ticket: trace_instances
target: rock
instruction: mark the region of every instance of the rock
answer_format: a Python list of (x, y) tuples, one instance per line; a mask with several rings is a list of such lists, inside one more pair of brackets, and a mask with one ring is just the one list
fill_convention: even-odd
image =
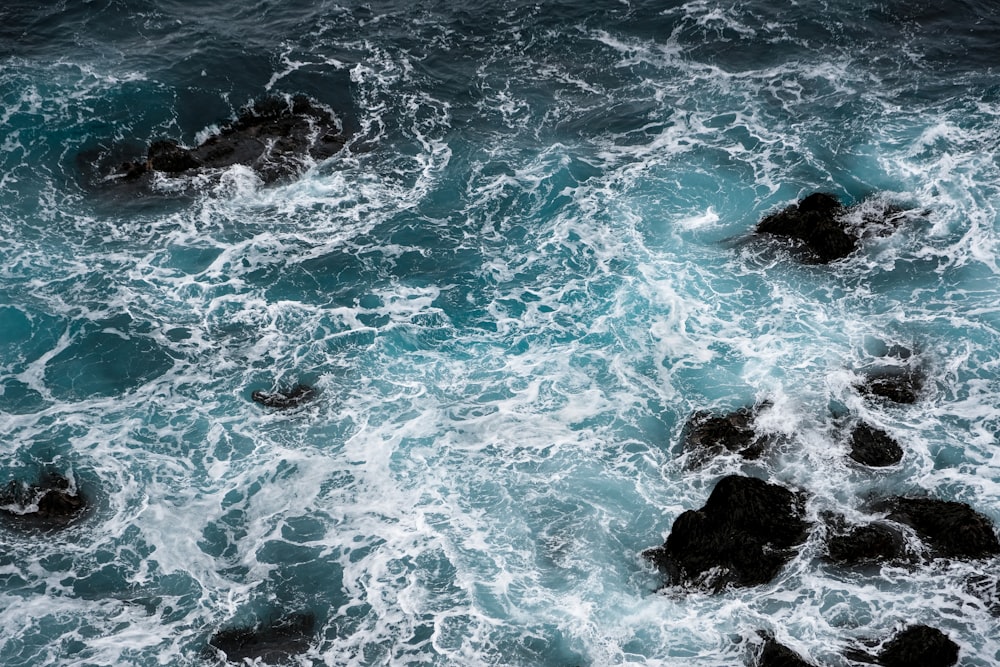
[(344, 146), (345, 140), (333, 115), (312, 103), (307, 97), (299, 95), (292, 98), (268, 97), (243, 110), (237, 119), (224, 125), (221, 130), (194, 148), (184, 147), (169, 139), (156, 140), (149, 146), (145, 161), (126, 162), (117, 169), (115, 176), (123, 181), (135, 181), (156, 172), (172, 176), (200, 173), (207, 170), (220, 169), (239, 164), (253, 168), (264, 182), (271, 182), (299, 171), (309, 157), (316, 160), (325, 159), (335, 154)]
[(4, 490), (0, 492), (0, 513), (16, 527), (40, 530), (53, 530), (65, 527), (80, 517), (86, 507), (86, 499), (65, 476), (53, 472), (49, 472), (44, 474), (37, 484), (29, 485), (16, 481), (11, 481)]
[(895, 464), (902, 460), (903, 451), (897, 442), (883, 430), (868, 424), (863, 423), (856, 426), (851, 434), (851, 448), (850, 457), (857, 462), (871, 467), (882, 467)]
[(757, 232), (799, 239), (810, 249), (822, 264), (846, 257), (857, 249), (857, 239), (843, 220), (845, 209), (833, 195), (826, 193), (815, 193), (806, 197), (798, 203), (767, 216), (757, 225)]
[(251, 396), (252, 400), (265, 406), (277, 409), (286, 409), (296, 407), (309, 400), (315, 396), (316, 392), (312, 387), (302, 384), (297, 384), (287, 390), (270, 392), (260, 391), (254, 391)]
[(757, 660), (756, 667), (815, 667), (812, 663), (808, 662), (792, 650), (777, 642), (773, 637), (765, 636), (765, 640), (763, 648)]
[(959, 646), (940, 630), (924, 625), (914, 625), (906, 628), (885, 644), (882, 651), (877, 655), (877, 663), (885, 667), (948, 667), (957, 663), (959, 652)]
[(900, 531), (886, 524), (880, 523), (872, 523), (867, 525), (857, 526), (837, 532), (827, 540), (827, 558), (833, 563), (844, 566), (860, 566), (902, 562), (908, 560), (905, 538)]
[(663, 546), (646, 551), (644, 555), (668, 574), (675, 583), (702, 586), (717, 591), (728, 585), (749, 586), (766, 583), (775, 577), (780, 570), (796, 553), (795, 547), (805, 541), (810, 525), (804, 518), (804, 496), (778, 485), (745, 476), (732, 475), (720, 479), (702, 509), (685, 511), (674, 522), (671, 532)]
[(757, 459), (764, 451), (767, 444), (766, 440), (757, 434), (754, 428), (754, 421), (759, 411), (771, 404), (763, 404), (752, 409), (745, 407), (724, 415), (716, 415), (703, 411), (696, 412), (687, 421), (682, 433), (683, 450), (690, 453), (688, 464), (691, 468), (700, 467), (713, 457), (729, 452), (738, 454), (745, 459)]
[(912, 527), (931, 550), (935, 556), (949, 558), (965, 558), (978, 559), (1000, 554), (1000, 547), (993, 524), (990, 519), (974, 510), (964, 503), (927, 498), (915, 498), (895, 497), (877, 504), (875, 508), (889, 511), (889, 518)]
[(918, 370), (911, 368), (896, 369), (891, 368), (872, 372), (868, 374), (863, 383), (854, 386), (862, 393), (872, 397), (883, 398), (897, 403), (908, 404), (915, 403), (923, 386), (923, 376)]
[(222, 630), (214, 635), (209, 642), (210, 646), (225, 654), (226, 661), (243, 664), (246, 660), (254, 661), (259, 660), (266, 664), (285, 661), (308, 650), (313, 638), (315, 622), (315, 617), (308, 613), (290, 615), (270, 624)]

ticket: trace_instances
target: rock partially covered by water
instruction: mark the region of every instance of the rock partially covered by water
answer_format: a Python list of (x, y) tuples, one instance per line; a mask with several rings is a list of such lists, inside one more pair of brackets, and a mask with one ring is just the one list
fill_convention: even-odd
[(773, 637), (765, 636), (765, 641), (761, 652), (756, 663), (756, 667), (815, 667), (812, 663), (808, 662), (795, 652), (783, 645), (777, 642)]
[(992, 520), (973, 509), (965, 503), (928, 498), (917, 498), (895, 497), (877, 504), (876, 508), (889, 511), (889, 518), (912, 527), (936, 556), (948, 558), (984, 558), (1000, 554), (1000, 546)]
[(843, 220), (845, 209), (834, 195), (826, 193), (815, 193), (806, 197), (799, 202), (765, 217), (757, 226), (757, 232), (794, 238), (803, 242), (822, 264), (848, 256), (857, 249), (857, 237), (851, 233)]
[(796, 553), (795, 547), (806, 539), (810, 525), (804, 518), (805, 496), (778, 485), (745, 476), (731, 475), (719, 480), (702, 509), (685, 511), (674, 522), (671, 532), (663, 546), (646, 551), (644, 555), (668, 574), (674, 583), (702, 586), (718, 591), (727, 586), (751, 586), (769, 582)]
[(296, 407), (313, 398), (316, 393), (315, 389), (305, 384), (297, 384), (286, 390), (278, 390), (269, 392), (263, 391), (254, 391), (251, 396), (252, 400), (267, 407), (278, 409), (286, 409)]
[(883, 430), (865, 423), (860, 423), (854, 428), (851, 434), (851, 448), (850, 457), (855, 461), (864, 465), (875, 467), (882, 467), (896, 464), (903, 458), (903, 451), (899, 444), (887, 433)]
[(48, 472), (36, 483), (31, 485), (18, 481), (11, 481), (0, 493), (0, 513), (13, 525), (20, 528), (43, 530), (52, 530), (65, 527), (81, 516), (86, 508), (86, 499), (67, 478), (58, 473)]
[(731, 413), (719, 415), (703, 411), (696, 412), (689, 419), (684, 428), (682, 436), (683, 450), (689, 453), (688, 466), (694, 468), (702, 466), (712, 458), (728, 452), (735, 453), (746, 459), (755, 459), (761, 456), (767, 445), (766, 439), (757, 433), (754, 427), (754, 422), (760, 410), (770, 406), (768, 402), (752, 408), (741, 408)]
[(346, 142), (333, 114), (300, 95), (292, 98), (268, 97), (258, 101), (241, 112), (237, 119), (228, 123), (196, 147), (188, 148), (168, 139), (161, 139), (150, 143), (145, 160), (126, 162), (117, 169), (114, 176), (124, 181), (134, 181), (155, 173), (175, 176), (228, 167), (239, 164), (253, 168), (264, 182), (271, 182), (298, 172), (308, 159), (321, 160), (336, 154)]
[(867, 396), (884, 399), (901, 404), (911, 404), (916, 402), (923, 385), (924, 379), (922, 373), (916, 368), (902, 367), (904, 368), (887, 368), (869, 372), (863, 382), (855, 386), (859, 391)]
[(898, 529), (883, 523), (873, 523), (865, 525), (839, 528), (827, 539), (827, 557), (831, 562), (844, 566), (862, 566), (904, 562), (909, 559), (904, 536)]
[(283, 663), (307, 651), (313, 639), (315, 623), (315, 617), (311, 614), (303, 613), (290, 615), (269, 624), (259, 624), (254, 626), (225, 629), (215, 634), (209, 642), (210, 646), (223, 653), (229, 662), (242, 664), (247, 660), (254, 661), (259, 660), (266, 664)]
[(940, 630), (926, 625), (914, 625), (906, 628), (885, 644), (882, 650), (876, 658), (876, 662), (884, 667), (948, 667), (957, 663), (959, 654), (959, 646)]

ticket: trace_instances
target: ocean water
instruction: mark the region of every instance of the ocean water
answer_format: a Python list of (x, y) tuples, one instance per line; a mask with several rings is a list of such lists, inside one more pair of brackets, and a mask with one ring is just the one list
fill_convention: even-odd
[[(808, 491), (810, 518), (832, 509), (860, 521), (871, 496), (910, 493), (964, 501), (1000, 524), (1000, 6), (988, 0), (906, 0), (490, 2), (97, 0), (49, 3), (7, 0), (0, 13), (0, 484), (54, 469), (71, 478), (92, 508), (66, 530), (41, 535), (0, 527), (0, 665), (220, 665), (204, 648), (214, 632), (304, 612), (317, 618), (309, 649), (291, 665), (747, 665), (764, 630), (820, 665), (848, 665), (842, 650), (918, 622), (941, 628), (961, 646), (960, 665), (1000, 665), (997, 598), (967, 583), (979, 573), (997, 577), (997, 560), (846, 573), (823, 563), (820, 530), (770, 585), (711, 594), (670, 589), (639, 554), (662, 542), (679, 513), (702, 505), (719, 477), (739, 471)], [(250, 169), (235, 166), (216, 179), (161, 178), (145, 196), (101, 185), (101, 168), (141, 156), (151, 140), (167, 136), (192, 146), (256, 98), (303, 93), (334, 110), (350, 140), (343, 152), (282, 183), (264, 186)], [(802, 264), (786, 244), (752, 234), (761, 216), (818, 189), (865, 208), (890, 202), (911, 210), (895, 234), (864, 239), (858, 254), (829, 265)], [(731, 410), (763, 399), (776, 406), (762, 427), (782, 436), (778, 447), (756, 462), (725, 458), (691, 471), (677, 451), (681, 427), (693, 410)], [(928, 381), (915, 405), (873, 404), (851, 386), (892, 344), (912, 348)], [(851, 465), (837, 416), (849, 413), (886, 428), (905, 448), (903, 464), (881, 471)], [(318, 398), (293, 411), (270, 411), (250, 401), (250, 393), (300, 382), (316, 386)]]

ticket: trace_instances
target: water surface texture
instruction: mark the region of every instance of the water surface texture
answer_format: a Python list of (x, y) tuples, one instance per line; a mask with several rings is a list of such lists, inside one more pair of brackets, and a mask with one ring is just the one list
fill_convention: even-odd
[[(715, 593), (671, 589), (640, 552), (661, 544), (679, 513), (702, 505), (719, 477), (738, 471), (806, 491), (811, 520), (832, 509), (860, 522), (870, 496), (904, 493), (964, 501), (1000, 524), (1000, 48), (1000, 4), (986, 0), (746, 0), (535, 2), (188, 0), (5, 1), (0, 17), (0, 484), (61, 471), (87, 496), (91, 510), (67, 528), (40, 536), (0, 525), (0, 662), (4, 665), (222, 665), (206, 647), (213, 633), (302, 613), (316, 618), (308, 649), (290, 665), (706, 666), (747, 664), (766, 631), (819, 665), (846, 666), (843, 649), (919, 622), (941, 628), (961, 646), (961, 666), (1000, 665), (997, 594), (969, 584), (980, 571), (996, 577), (997, 559), (849, 572), (826, 565), (819, 530), (771, 584)], [(274, 185), (238, 165), (213, 178), (158, 177), (151, 192), (121, 191), (101, 181), (110, 165), (140, 157), (161, 136), (194, 146), (253, 100), (298, 93), (334, 111), (349, 139), (344, 151)], [(867, 237), (850, 258), (826, 265), (804, 263), (788, 243), (752, 234), (760, 217), (817, 190), (863, 209), (889, 203), (915, 211), (892, 235)], [(691, 471), (677, 451), (682, 427), (694, 410), (728, 411), (767, 400), (775, 405), (762, 427), (781, 437), (755, 462), (726, 456)], [(866, 400), (852, 384), (894, 344), (912, 351), (928, 380), (912, 406)], [(902, 463), (879, 470), (853, 464), (841, 426), (844, 415), (865, 419), (896, 437), (905, 452)], [(290, 411), (267, 409), (249, 396), (302, 382), (317, 388), (316, 398)]]

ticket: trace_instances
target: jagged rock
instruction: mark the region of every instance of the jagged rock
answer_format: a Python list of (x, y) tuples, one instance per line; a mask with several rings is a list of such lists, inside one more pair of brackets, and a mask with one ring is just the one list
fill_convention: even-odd
[(765, 641), (761, 652), (756, 662), (757, 667), (814, 667), (813, 663), (808, 662), (796, 653), (787, 647), (777, 642), (773, 637), (765, 636)]
[(332, 156), (344, 146), (345, 139), (332, 115), (300, 95), (288, 100), (278, 97), (268, 97), (243, 110), (237, 119), (224, 125), (221, 130), (194, 148), (183, 147), (168, 138), (151, 142), (145, 160), (123, 163), (114, 174), (123, 181), (135, 181), (155, 172), (173, 176), (229, 167), (238, 164), (252, 167), (265, 182), (271, 182), (301, 170), (305, 157), (321, 160)]
[(693, 414), (685, 425), (682, 435), (683, 450), (690, 453), (688, 463), (689, 467), (696, 468), (703, 465), (712, 458), (726, 452), (737, 453), (743, 458), (752, 460), (761, 456), (767, 445), (766, 439), (757, 434), (754, 428), (754, 421), (760, 410), (769, 407), (769, 402), (751, 409), (744, 407), (728, 414), (718, 415), (703, 411), (699, 411)]
[(266, 664), (285, 661), (308, 650), (314, 634), (315, 618), (311, 613), (289, 615), (270, 624), (227, 629), (216, 633), (209, 641), (210, 646), (225, 654), (226, 661), (237, 663), (259, 660)]
[(872, 523), (838, 531), (827, 540), (827, 558), (838, 565), (851, 566), (858, 566), (901, 562), (908, 559), (905, 539), (900, 531), (884, 523)]
[(312, 387), (302, 384), (297, 384), (287, 390), (270, 392), (260, 391), (254, 391), (251, 396), (252, 400), (267, 407), (278, 409), (286, 409), (296, 407), (313, 398), (316, 392)]
[(857, 249), (857, 238), (850, 232), (843, 220), (845, 209), (833, 195), (826, 193), (815, 193), (806, 197), (799, 202), (765, 217), (757, 226), (757, 232), (800, 239), (812, 251), (821, 263), (825, 263), (848, 256)]
[(923, 386), (923, 376), (917, 369), (909, 368), (898, 369), (892, 368), (869, 373), (862, 384), (855, 385), (860, 392), (869, 396), (883, 398), (897, 403), (908, 404), (915, 403)]
[(983, 558), (1000, 554), (1000, 546), (993, 523), (990, 519), (974, 510), (965, 503), (928, 498), (915, 498), (895, 497), (876, 504), (876, 509), (889, 510), (889, 518), (912, 527), (936, 556), (948, 558)]
[(851, 448), (850, 457), (857, 462), (871, 467), (882, 467), (896, 464), (902, 459), (903, 453), (902, 449), (896, 441), (883, 430), (865, 423), (861, 423), (854, 428), (851, 434)]
[(948, 667), (957, 663), (960, 647), (941, 631), (925, 625), (914, 625), (905, 629), (884, 645), (883, 650), (878, 654), (876, 662), (884, 667)]
[(749, 477), (731, 475), (719, 480), (702, 509), (685, 511), (677, 518), (664, 545), (647, 551), (643, 555), (666, 572), (675, 583), (703, 586), (718, 591), (728, 585), (749, 586), (765, 583), (772, 579), (796, 552), (795, 548), (805, 540), (810, 526), (804, 518), (805, 496), (780, 486)]
[(28, 485), (18, 481), (11, 481), (4, 490), (0, 492), (0, 513), (14, 525), (21, 528), (48, 530), (63, 528), (78, 518), (86, 508), (86, 499), (65, 476), (49, 471), (35, 485)]

